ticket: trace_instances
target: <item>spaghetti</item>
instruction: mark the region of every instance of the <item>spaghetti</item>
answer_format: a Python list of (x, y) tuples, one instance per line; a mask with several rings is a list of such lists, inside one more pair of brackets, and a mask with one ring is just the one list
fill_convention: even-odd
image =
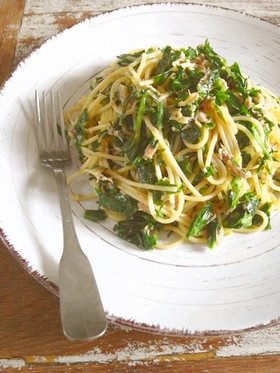
[[(280, 209), (279, 195), (280, 186), (280, 99), (268, 90), (254, 83), (241, 72), (237, 62), (231, 65), (214, 51), (209, 42), (205, 41), (195, 49), (191, 48), (174, 49), (170, 47), (141, 50), (119, 56), (116, 62), (93, 80), (88, 96), (82, 97), (78, 103), (66, 113), (69, 138), (76, 148), (81, 164), (80, 170), (70, 177), (69, 181), (82, 174), (87, 174), (97, 197), (98, 210), (86, 210), (85, 216), (94, 220), (104, 219), (107, 215), (116, 220), (115, 231), (119, 236), (145, 249), (168, 248), (184, 241), (207, 243), (211, 249), (222, 235), (235, 231), (246, 233), (270, 229), (270, 209)], [(76, 198), (86, 199), (87, 195)]]

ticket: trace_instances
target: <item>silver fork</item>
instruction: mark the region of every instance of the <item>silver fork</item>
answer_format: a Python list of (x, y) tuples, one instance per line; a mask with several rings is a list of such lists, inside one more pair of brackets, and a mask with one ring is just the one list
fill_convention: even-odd
[(40, 161), (41, 165), (50, 167), (53, 171), (54, 176), (57, 183), (63, 226), (64, 246), (62, 255), (59, 266), (59, 285), (60, 309), (63, 333), (71, 340), (91, 340), (103, 335), (107, 327), (107, 322), (97, 285), (88, 259), (83, 252), (80, 247), (75, 230), (71, 211), (66, 180), (65, 167), (71, 160), (68, 143), (65, 134), (64, 122), (59, 94), (53, 96), (52, 91), (47, 97), (43, 91), (41, 99), (37, 90), (35, 93), (35, 114), (37, 143)]

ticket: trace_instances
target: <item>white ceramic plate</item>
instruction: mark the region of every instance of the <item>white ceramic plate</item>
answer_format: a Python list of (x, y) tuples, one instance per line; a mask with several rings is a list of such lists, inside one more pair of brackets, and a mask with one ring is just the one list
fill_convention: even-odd
[[(166, 4), (124, 9), (96, 17), (79, 24), (47, 42), (20, 66), (6, 84), (0, 96), (0, 167), (1, 173), (0, 206), (0, 225), (4, 239), (11, 252), (16, 254), (24, 264), (28, 271), (51, 290), (57, 293), (58, 264), (62, 251), (62, 229), (57, 194), (52, 174), (39, 166), (34, 136), (32, 129), (34, 90), (59, 89), (65, 104), (70, 105), (80, 94), (88, 89), (90, 78), (114, 60), (115, 56), (142, 47), (170, 45), (174, 47), (195, 46), (208, 38), (215, 50), (232, 62), (239, 61), (242, 70), (254, 80), (280, 94), (280, 29), (263, 21), (236, 12), (202, 6)], [(171, 333), (216, 333), (246, 329), (278, 322), (280, 311), (280, 214), (275, 214), (272, 219), (273, 229), (264, 233), (248, 235), (234, 235), (225, 239), (221, 245), (213, 250), (198, 245), (186, 244), (172, 250), (147, 252), (134, 247), (115, 236), (110, 221), (100, 224), (85, 221), (82, 217), (83, 204), (72, 203), (80, 243), (91, 262), (98, 282), (104, 305), (110, 319), (147, 330)], [(86, 180), (74, 188), (88, 188)]]

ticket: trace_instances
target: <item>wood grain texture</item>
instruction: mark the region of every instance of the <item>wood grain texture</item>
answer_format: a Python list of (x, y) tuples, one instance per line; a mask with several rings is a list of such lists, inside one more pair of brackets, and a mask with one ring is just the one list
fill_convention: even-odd
[[(239, 372), (278, 373), (280, 369), (280, 327), (270, 328), (260, 332), (246, 333), (242, 335), (225, 335), (217, 337), (173, 337), (141, 332), (111, 324), (105, 336), (97, 341), (89, 342), (68, 342), (61, 333), (58, 299), (34, 280), (10, 254), (6, 248), (0, 244), (0, 372), (116, 372), (120, 373), (135, 372)], [(0, 30), (2, 30), (0, 50), (0, 84), (4, 81), (17, 64), (45, 41), (57, 33), (86, 18), (121, 7), (143, 4), (147, 1), (121, 0), (112, 1), (72, 0), (25, 0), (0, 0)], [(280, 25), (280, 0), (240, 1), (199, 1), (193, 0), (192, 3), (200, 3), (239, 10), (265, 19)], [(150, 0), (149, 3), (155, 3), (159, 1)]]
[[(105, 0), (93, 2), (92, 0), (62, 0), (58, 2), (54, 0), (47, 1), (27, 0), (25, 8), (14, 60), (12, 68), (14, 69), (17, 64), (31, 53), (35, 49), (52, 36), (65, 29), (70, 27), (83, 20), (97, 15), (101, 13), (129, 6), (159, 3), (167, 3), (171, 1), (164, 0), (160, 1), (154, 0), (147, 1), (143, 0), (119, 0), (111, 1)], [(264, 0), (255, 1), (251, 0), (247, 1), (235, 1), (221, 0), (207, 1), (192, 0), (191, 4), (203, 4), (211, 6), (217, 6), (247, 13), (267, 20), (276, 24), (280, 24), (280, 4), (279, 0), (273, 0), (268, 2)], [(187, 1), (173, 0), (172, 3), (188, 3)]]
[[(240, 358), (228, 358), (212, 360), (192, 361), (193, 360), (177, 361), (171, 360), (167, 363), (158, 362), (152, 363), (139, 362), (131, 364), (116, 362), (108, 364), (58, 364), (46, 364), (39, 361), (35, 364), (24, 364), (20, 359), (14, 360), (14, 364), (19, 367), (12, 368), (8, 367), (7, 370), (10, 373), (16, 373), (35, 372), (42, 373), (59, 372), (68, 373), (81, 372), (86, 373), (90, 372), (95, 373), (143, 373), (147, 372), (152, 373), (158, 372), (163, 373), (218, 373), (222, 372), (229, 373), (239, 373), (243, 372), (250, 373), (279, 373), (279, 368), (280, 364), (279, 359), (275, 359), (275, 356), (266, 356), (262, 357), (250, 357), (245, 360)], [(9, 363), (7, 360), (7, 367)]]
[(18, 33), (20, 28), (25, 2), (25, 0), (18, 0), (14, 1), (8, 0), (1, 0), (0, 7), (0, 28), (1, 32), (0, 41), (0, 85), (6, 79), (7, 79), (10, 72), (10, 68), (14, 57), (17, 41)]

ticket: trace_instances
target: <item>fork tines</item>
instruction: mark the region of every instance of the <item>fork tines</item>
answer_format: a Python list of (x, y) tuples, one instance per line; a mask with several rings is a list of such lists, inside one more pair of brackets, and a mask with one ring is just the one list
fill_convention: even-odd
[(35, 90), (35, 101), (36, 111), (35, 109), (36, 133), (37, 143), (41, 162), (47, 163), (51, 160), (61, 161), (65, 161), (69, 160), (69, 149), (67, 139), (66, 140), (65, 128), (60, 97), (59, 92), (54, 93), (51, 91), (47, 94), (43, 91), (40, 98), (39, 91)]

